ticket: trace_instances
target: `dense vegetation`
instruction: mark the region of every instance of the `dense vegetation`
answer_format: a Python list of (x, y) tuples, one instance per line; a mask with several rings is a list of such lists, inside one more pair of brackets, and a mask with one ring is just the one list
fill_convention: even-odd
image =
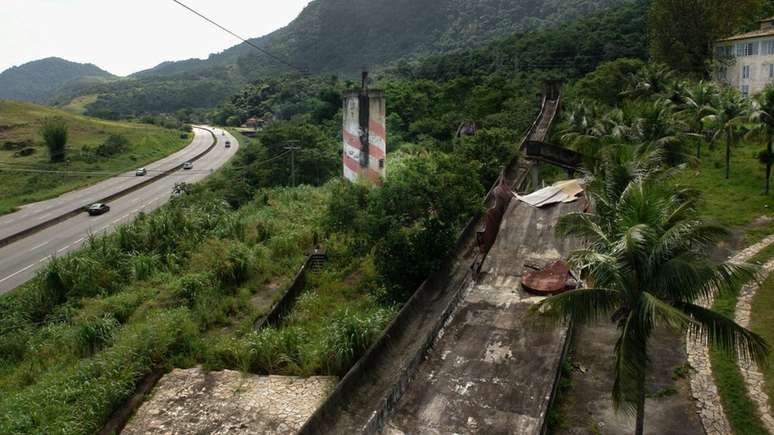
[[(701, 283), (713, 280), (696, 251), (722, 232), (696, 224), (699, 217), (742, 226), (766, 213), (762, 167), (751, 151), (759, 149), (763, 104), (750, 106), (733, 92), (685, 79), (663, 66), (645, 63), (647, 46), (644, 2), (636, 2), (556, 28), (520, 33), (478, 48), (401, 62), (376, 76), (372, 86), (385, 89), (388, 103), (388, 178), (381, 188), (337, 180), (340, 169), (341, 92), (355, 84), (330, 75), (290, 75), (256, 79), (210, 111), (180, 110), (175, 117), (206, 117), (232, 127), (256, 116), (267, 124), (252, 140), (240, 136), (241, 148), (232, 163), (200, 186), (183, 186), (182, 194), (153, 214), (142, 216), (108, 236), (93, 239), (80, 251), (52, 261), (32, 281), (0, 301), (0, 432), (93, 433), (132, 392), (139, 379), (155, 370), (201, 364), (210, 369), (232, 368), (258, 374), (343, 375), (376, 338), (406, 299), (449, 253), (464, 222), (481, 211), (483, 194), (496, 178), (502, 165), (517, 156), (516, 144), (536, 114), (541, 80), (548, 78), (564, 80), (567, 111), (553, 140), (587, 154), (590, 173), (619, 188), (599, 194), (598, 214), (586, 223), (603, 222), (622, 242), (596, 244), (598, 259), (621, 258), (619, 263), (638, 268), (662, 241), (669, 252), (652, 258), (657, 266), (677, 265), (698, 275), (672, 273), (685, 292), (673, 294), (657, 273), (642, 274), (644, 284), (658, 284), (658, 300), (620, 284), (601, 262), (594, 276), (628, 296), (566, 307), (581, 317), (618, 308), (626, 319), (657, 319), (673, 326), (698, 328), (696, 313), (675, 312), (707, 289)], [(88, 107), (107, 117), (133, 116), (162, 125), (176, 122), (169, 116), (141, 116), (144, 112), (177, 110), (174, 91), (194, 99), (170, 78), (147, 77), (114, 85), (125, 89)], [(310, 249), (321, 244), (330, 258), (322, 273), (311, 278), (297, 304), (281, 323), (256, 331), (253, 327), (284, 289)], [(628, 344), (619, 399), (641, 399), (629, 375), (642, 373), (645, 362), (628, 359), (648, 355), (644, 340), (652, 324), (646, 321)], [(709, 337), (728, 350), (746, 337), (759, 357), (762, 344), (750, 335), (721, 334)], [(288, 142), (303, 146), (295, 157), (300, 187), (291, 187)], [(704, 202), (690, 201), (675, 185), (703, 187)], [(494, 2), (448, 2), (468, 14)], [(476, 135), (456, 137), (460, 123), (473, 121), (477, 127)], [(201, 79), (204, 100), (228, 89), (207, 94), (208, 72), (189, 73)], [(510, 12), (534, 3), (498, 4)], [(684, 220), (672, 220), (663, 213), (672, 206)], [(123, 141), (99, 137), (108, 150)], [(164, 67), (181, 72), (196, 62)], [(651, 172), (660, 174), (656, 185), (645, 178)], [(726, 165), (732, 169), (729, 181), (722, 182)], [(338, 3), (317, 1), (309, 8)], [(149, 92), (134, 93), (138, 82)], [(771, 231), (771, 221), (758, 231)], [(694, 239), (681, 238), (690, 229)]]
[[(355, 73), (364, 65), (383, 65), (412, 54), (423, 55), (441, 51), (468, 50), (491, 40), (514, 33), (572, 21), (585, 15), (627, 2), (624, 0), (533, 0), (514, 2), (504, 2), (497, 0), (403, 0), (396, 1), (341, 0), (317, 0), (310, 3), (298, 17), (286, 27), (252, 42), (315, 74), (324, 72)], [(247, 79), (254, 79), (263, 73), (284, 70), (288, 67), (257, 53), (246, 44), (241, 44), (201, 61), (166, 62), (155, 68), (138, 73), (138, 78), (204, 70), (214, 66), (237, 65)]]
[[(329, 77), (288, 77), (265, 80), (249, 86), (212, 114), (234, 125), (253, 115), (273, 120), (253, 141), (242, 138), (244, 144), (234, 162), (202, 186), (193, 188), (157, 212), (118, 229), (115, 235), (93, 240), (81, 251), (52, 261), (32, 282), (0, 299), (1, 339), (0, 385), (4, 393), (0, 401), (0, 432), (60, 431), (78, 433), (94, 431), (131, 392), (136, 382), (155, 368), (199, 364), (212, 368), (235, 368), (257, 373), (342, 375), (378, 335), (400, 305), (449, 252), (464, 222), (480, 211), (483, 194), (497, 176), (500, 165), (516, 156), (515, 144), (537, 112), (538, 69), (503, 69), (492, 63), (497, 51), (510, 45), (507, 41), (458, 56), (408, 65), (377, 80), (389, 95), (390, 177), (381, 189), (329, 180), (339, 174), (341, 91), (352, 84)], [(330, 263), (322, 275), (311, 280), (295, 308), (281, 324), (257, 332), (251, 329), (302, 263), (304, 251), (321, 242), (329, 253)], [(638, 9), (612, 17), (595, 16), (604, 25), (587, 22), (572, 27), (562, 46), (575, 50), (572, 39), (589, 32), (589, 50), (602, 49), (602, 33), (626, 27)], [(290, 170), (282, 145), (295, 139), (305, 148), (297, 154), (300, 188), (289, 188)], [(528, 41), (517, 49), (526, 53), (552, 43), (548, 33), (524, 34)], [(454, 135), (460, 121), (475, 120), (479, 127), (477, 136), (458, 138)], [(428, 67), (437, 60), (459, 70), (453, 77)], [(557, 69), (557, 74), (573, 78), (579, 71)], [(631, 32), (644, 35), (641, 19)]]
[(81, 64), (67, 61), (63, 59), (53, 57), (32, 62), (16, 67), (12, 67), (0, 74), (0, 99), (10, 99), (42, 103), (49, 103), (51, 95), (67, 83), (80, 79), (89, 78), (109, 78), (113, 75), (91, 64)]
[[(689, 265), (709, 252), (695, 253), (664, 267), (653, 264), (675, 254), (702, 219), (738, 228), (748, 244), (774, 232), (774, 223), (769, 219), (771, 199), (766, 194), (767, 170), (761, 159), (761, 142), (768, 142), (772, 87), (751, 100), (742, 98), (737, 91), (711, 83), (689, 80), (662, 65), (626, 59), (604, 64), (566, 90), (566, 110), (554, 135), (554, 140), (584, 153), (596, 187), (591, 189), (595, 197), (596, 213), (565, 220), (562, 227), (592, 241), (591, 250), (576, 252), (573, 257), (599, 287), (548, 302), (558, 312), (577, 321), (588, 321), (605, 312), (632, 313), (643, 309), (652, 313), (636, 317), (651, 320), (639, 324), (627, 316), (618, 318), (621, 339), (615, 349), (617, 361), (614, 399), (623, 405), (643, 409), (640, 383), (648, 365), (647, 344), (636, 341), (658, 324), (691, 329), (693, 334), (709, 334), (716, 347), (712, 353), (712, 366), (730, 422), (737, 433), (761, 433), (763, 426), (747, 394), (733, 354), (727, 352), (739, 346), (729, 344), (741, 339), (759, 348), (745, 350), (760, 360), (768, 353), (762, 338), (740, 331), (729, 333), (735, 328), (726, 318), (732, 315), (740, 283), (745, 280), (732, 280), (732, 272), (721, 272), (712, 288), (720, 290), (715, 313), (702, 311), (681, 313), (687, 307), (678, 292), (689, 290), (708, 276), (711, 266)], [(635, 296), (624, 280), (616, 280), (617, 267), (608, 261), (620, 257), (648, 259), (648, 267), (629, 265), (626, 275), (643, 279), (657, 267), (659, 277), (637, 287), (650, 289), (652, 296)], [(688, 220), (680, 224), (672, 220), (667, 224), (653, 222), (675, 200), (681, 210), (670, 218), (679, 221), (686, 212)], [(683, 278), (670, 279), (670, 294), (660, 294), (660, 282), (680, 265), (696, 271), (679, 273)], [(670, 246), (642, 256), (632, 252), (656, 240)], [(633, 244), (612, 242), (609, 235), (621, 233), (616, 227), (623, 222)], [(724, 234), (715, 226), (706, 226), (699, 237), (706, 241)], [(658, 233), (677, 224), (678, 238)], [(635, 182), (624, 190), (619, 188), (629, 180)], [(766, 329), (755, 328), (764, 336), (770, 335)], [(730, 332), (712, 337), (724, 328)]]
[[(596, 12), (632, 2), (628, 0), (586, 0), (580, 1), (536, 0), (513, 2), (494, 0), (461, 1), (457, 0), (429, 1), (364, 1), (318, 0), (313, 2), (288, 26), (253, 42), (281, 55), (291, 63), (312, 74), (332, 73), (352, 77), (365, 65), (377, 69), (401, 59), (417, 58), (432, 53), (459, 51), (465, 53), (474, 48), (517, 31), (522, 32), (552, 27)], [(86, 102), (88, 115), (113, 119), (130, 117), (146, 113), (172, 113), (182, 109), (211, 108), (246, 84), (279, 72), (288, 72), (288, 67), (260, 54), (244, 43), (202, 60), (163, 63), (155, 68), (135, 74), (125, 79), (104, 81), (74, 80), (46, 91), (46, 101), (64, 105), (85, 95), (97, 99)], [(607, 40), (602, 44), (595, 42), (598, 49), (594, 57), (599, 58), (605, 50), (611, 59), (617, 47)], [(524, 61), (542, 63), (544, 57), (540, 54)], [(556, 52), (567, 65), (573, 60)], [(608, 37), (618, 32), (614, 28)], [(627, 44), (632, 48), (644, 46)]]

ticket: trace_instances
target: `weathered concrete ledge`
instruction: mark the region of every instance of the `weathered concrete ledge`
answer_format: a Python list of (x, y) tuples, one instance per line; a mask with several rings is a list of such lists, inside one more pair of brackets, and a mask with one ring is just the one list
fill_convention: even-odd
[(154, 390), (150, 399), (143, 404), (122, 433), (126, 435), (144, 435), (180, 433), (223, 434), (291, 434), (297, 431), (325, 398), (336, 383), (336, 377), (323, 377), (299, 378), (295, 377), (246, 375), (236, 371), (206, 372), (199, 368), (185, 370), (175, 369), (161, 379)]

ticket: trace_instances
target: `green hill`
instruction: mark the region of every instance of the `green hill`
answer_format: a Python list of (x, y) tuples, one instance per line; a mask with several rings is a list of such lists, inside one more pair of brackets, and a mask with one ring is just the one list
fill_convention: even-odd
[(41, 103), (49, 103), (52, 94), (69, 82), (80, 80), (84, 80), (92, 82), (114, 77), (113, 75), (92, 64), (83, 64), (72, 62), (60, 58), (52, 57), (27, 63), (20, 66), (10, 68), (0, 74), (0, 99), (9, 99)]
[[(89, 185), (108, 177), (107, 175), (80, 175), (49, 173), (17, 172), (23, 169), (66, 171), (94, 171), (114, 173), (133, 169), (164, 157), (188, 144), (190, 140), (181, 138), (180, 131), (143, 124), (114, 122), (85, 117), (65, 111), (23, 102), (0, 100), (0, 186), (0, 214), (9, 212), (19, 205), (49, 198), (74, 189)], [(60, 117), (66, 121), (69, 131), (66, 163), (50, 164), (48, 153), (38, 132), (42, 121), (48, 117)], [(126, 143), (111, 152), (101, 151), (99, 147), (111, 136), (124, 138)], [(32, 154), (24, 156), (28, 151)]]
[[(352, 79), (364, 65), (376, 70), (406, 59), (420, 58), (433, 53), (464, 51), (514, 33), (554, 26), (623, 4), (631, 4), (633, 0), (530, 0), (514, 1), (491, 0), (315, 0), (289, 25), (266, 36), (251, 41), (312, 74), (334, 73)], [(110, 119), (154, 113), (213, 107), (248, 83), (267, 76), (288, 72), (290, 68), (258, 52), (246, 44), (239, 44), (204, 60), (194, 59), (177, 62), (166, 62), (148, 70), (137, 73), (124, 80), (84, 88), (69, 97), (99, 94), (99, 98), (87, 107), (87, 114)]]

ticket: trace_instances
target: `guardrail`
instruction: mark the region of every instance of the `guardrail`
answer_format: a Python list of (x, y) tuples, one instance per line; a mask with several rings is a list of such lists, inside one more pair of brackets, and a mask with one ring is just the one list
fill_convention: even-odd
[[(80, 214), (89, 204), (78, 206), (78, 207), (68, 212), (64, 213), (26, 229), (4, 238), (0, 240), (0, 248), (8, 245), (45, 229), (53, 225), (60, 223)], [(182, 168), (184, 162), (155, 176), (148, 178), (137, 184), (102, 198), (90, 202), (90, 203), (101, 202), (107, 202), (124, 196), (161, 179)], [(213, 131), (207, 128), (197, 127), (210, 133), (214, 142), (207, 149), (188, 160), (192, 162), (200, 159), (214, 149), (217, 144), (217, 138)]]

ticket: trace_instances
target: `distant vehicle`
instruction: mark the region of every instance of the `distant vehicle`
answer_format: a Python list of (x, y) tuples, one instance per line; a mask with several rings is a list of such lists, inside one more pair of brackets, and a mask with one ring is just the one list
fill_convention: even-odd
[(231, 142), (230, 141), (226, 141), (225, 143), (225, 147), (228, 148), (232, 147), (231, 146)]
[(193, 168), (193, 163), (189, 161), (184, 163), (183, 168), (185, 170), (189, 170)]
[(140, 168), (136, 170), (136, 176), (144, 176), (147, 174), (147, 170), (144, 168)]
[(96, 216), (101, 215), (110, 211), (110, 207), (106, 204), (102, 203), (95, 203), (90, 206), (89, 206), (87, 210), (89, 215), (94, 216)]

